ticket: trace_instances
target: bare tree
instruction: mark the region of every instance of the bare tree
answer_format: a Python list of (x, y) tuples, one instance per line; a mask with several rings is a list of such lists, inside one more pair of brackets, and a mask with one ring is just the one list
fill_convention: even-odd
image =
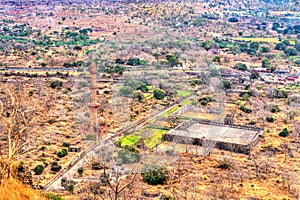
[(205, 158), (210, 155), (210, 154), (214, 147), (216, 143), (216, 141), (210, 140), (208, 140), (204, 139), (202, 143), (203, 151), (203, 157)]
[(33, 126), (35, 119), (36, 108), (34, 108), (32, 100), (30, 96), (23, 91), (21, 87), (15, 86), (6, 86), (0, 85), (0, 127), (2, 131), (0, 132), (0, 136), (2, 139), (0, 148), (1, 154), (0, 173), (0, 178), (4, 178), (10, 176), (13, 169), (14, 162), (18, 155), (25, 153), (29, 148), (30, 141), (27, 138), (27, 134)]
[(286, 181), (288, 187), (288, 191), (291, 192), (291, 187), (295, 184), (297, 184), (299, 180), (298, 181), (299, 177), (299, 172), (291, 171), (286, 171), (282, 174), (282, 178)]
[(132, 164), (131, 169), (122, 167), (122, 163), (119, 158), (119, 152), (117, 148), (113, 145), (107, 145), (102, 147), (96, 151), (97, 158), (100, 162), (101, 168), (103, 169), (103, 173), (100, 177), (100, 183), (105, 187), (105, 191), (104, 188), (97, 185), (96, 186), (93, 193), (97, 193), (102, 199), (107, 199), (116, 200), (127, 199), (133, 192), (135, 188), (134, 183), (136, 180), (138, 172), (134, 169), (137, 169)]
[(256, 156), (252, 156), (251, 159), (253, 162), (255, 169), (256, 177), (257, 177), (259, 176), (261, 172), (262, 164), (264, 163), (264, 159), (260, 158), (262, 157)]

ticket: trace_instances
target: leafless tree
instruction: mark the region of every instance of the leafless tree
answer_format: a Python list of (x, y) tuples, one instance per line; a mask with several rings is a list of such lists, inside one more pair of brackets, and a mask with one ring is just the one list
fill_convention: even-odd
[(252, 156), (251, 159), (253, 162), (255, 169), (256, 177), (257, 177), (259, 176), (261, 172), (262, 164), (264, 163), (264, 159), (258, 155), (254, 155), (256, 156)]
[(21, 85), (9, 86), (0, 85), (0, 127), (2, 131), (0, 132), (0, 136), (2, 140), (0, 144), (1, 159), (0, 168), (0, 178), (4, 178), (10, 176), (13, 170), (13, 166), (17, 156), (24, 153), (28, 150), (30, 146), (30, 142), (27, 137), (28, 133), (33, 126), (35, 121), (35, 114), (37, 110), (33, 105), (33, 101), (30, 96), (23, 91)]
[(113, 145), (107, 145), (103, 146), (96, 152), (97, 158), (103, 170), (103, 174), (100, 177), (100, 183), (106, 186), (103, 193), (103, 187), (98, 187), (100, 185), (97, 185), (97, 189), (93, 190), (103, 199), (107, 199), (116, 200), (126, 199), (132, 194), (134, 189), (135, 189), (134, 184), (136, 180), (138, 172), (134, 166), (130, 169), (125, 169), (120, 162), (118, 158), (118, 149)]
[(293, 171), (285, 171), (282, 175), (282, 177), (285, 181), (287, 185), (289, 193), (290, 191), (291, 193), (291, 188), (294, 184), (298, 184), (299, 180), (299, 172)]
[(210, 154), (214, 147), (216, 143), (216, 141), (210, 140), (208, 140), (204, 139), (202, 143), (203, 151), (203, 157), (205, 158), (210, 155)]

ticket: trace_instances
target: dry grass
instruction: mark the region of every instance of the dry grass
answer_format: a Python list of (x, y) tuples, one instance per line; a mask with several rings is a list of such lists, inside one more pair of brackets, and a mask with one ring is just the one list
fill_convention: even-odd
[(30, 186), (26, 185), (25, 185), (19, 181), (14, 179), (10, 179), (3, 181), (0, 186), (0, 200), (45, 200), (46, 198), (41, 195), (38, 191), (32, 189)]

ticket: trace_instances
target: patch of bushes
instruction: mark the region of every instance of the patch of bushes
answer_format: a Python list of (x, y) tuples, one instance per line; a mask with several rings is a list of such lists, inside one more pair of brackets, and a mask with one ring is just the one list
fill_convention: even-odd
[(198, 100), (202, 106), (205, 106), (210, 102), (214, 101), (214, 98), (210, 96), (205, 96), (207, 97), (203, 97), (199, 99)]
[(51, 171), (57, 172), (61, 170), (62, 167), (56, 162), (53, 162), (51, 165)]
[(62, 82), (58, 80), (55, 80), (50, 82), (50, 87), (54, 89), (57, 88), (58, 88), (62, 86)]
[(46, 193), (48, 194), (45, 194), (46, 199), (53, 200), (65, 200), (63, 198), (54, 194)]
[(39, 175), (43, 173), (44, 167), (43, 165), (37, 165), (33, 170), (35, 173), (35, 175)]
[(76, 182), (72, 180), (69, 180), (65, 178), (62, 178), (61, 181), (61, 186), (65, 188), (65, 190), (70, 191), (68, 192), (73, 193), (74, 191), (74, 187), (76, 184)]
[(284, 128), (279, 134), (279, 136), (283, 137), (287, 137), (289, 134), (288, 130), (286, 129), (288, 128)]
[(270, 108), (270, 112), (274, 113), (279, 112), (280, 112), (280, 109), (278, 105), (271, 105)]
[(93, 162), (92, 165), (92, 170), (99, 170), (103, 169), (103, 166), (98, 162)]
[(142, 172), (143, 181), (144, 181), (149, 184), (152, 185), (164, 184), (167, 181), (169, 172), (168, 171), (165, 167), (155, 164), (147, 164), (143, 167)]
[(65, 157), (68, 153), (66, 149), (63, 149), (61, 150), (57, 153), (57, 155), (59, 158)]
[(252, 111), (252, 110), (248, 108), (244, 105), (241, 105), (240, 107), (240, 111), (241, 110), (246, 113), (251, 113)]

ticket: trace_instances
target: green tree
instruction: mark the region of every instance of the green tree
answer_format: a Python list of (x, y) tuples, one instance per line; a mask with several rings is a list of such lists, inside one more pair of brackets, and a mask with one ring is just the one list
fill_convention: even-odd
[(142, 169), (142, 173), (143, 181), (144, 181), (149, 184), (152, 185), (164, 184), (167, 181), (169, 172), (168, 171), (165, 167), (155, 164), (145, 164)]
[(78, 174), (81, 176), (82, 176), (84, 169), (81, 167), (77, 169)]
[(216, 56), (213, 58), (213, 62), (217, 62), (220, 63), (221, 61), (221, 57), (220, 56)]
[(250, 45), (250, 49), (254, 49), (256, 52), (259, 48), (259, 43), (257, 42), (251, 42)]
[(148, 89), (147, 85), (143, 84), (144, 85), (141, 85), (138, 89), (143, 92), (147, 92), (148, 90)]
[(167, 55), (166, 58), (169, 64), (169, 65), (174, 66), (178, 65), (179, 63), (179, 62), (178, 58), (174, 55)]
[(158, 100), (162, 100), (165, 96), (165, 91), (161, 89), (155, 89), (153, 92), (154, 99), (155, 98)]
[(118, 162), (121, 164), (138, 163), (141, 157), (141, 156), (138, 152), (127, 150), (129, 149), (124, 149), (126, 150), (120, 150), (118, 153)]
[(291, 45), (289, 41), (288, 40), (284, 40), (283, 42), (282, 40), (282, 44), (287, 45), (285, 46), (290, 46)]
[(269, 68), (271, 64), (269, 60), (267, 59), (263, 59), (262, 62), (262, 67), (265, 68)]
[(288, 128), (284, 128), (279, 134), (279, 136), (283, 137), (287, 137), (289, 134), (288, 130), (286, 129)]
[(272, 26), (272, 30), (277, 31), (280, 26), (281, 25), (277, 22), (274, 22)]
[(265, 46), (262, 46), (261, 49), (262, 54), (263, 53), (267, 53), (270, 52), (270, 48)]
[(226, 80), (223, 80), (223, 85), (225, 89), (231, 89), (231, 85), (230, 81)]
[(140, 102), (143, 101), (144, 97), (143, 93), (140, 91), (134, 91), (133, 94), (132, 98), (134, 99), (132, 100), (136, 100)]
[(241, 63), (237, 63), (235, 66), (236, 69), (243, 71), (247, 70), (247, 66), (245, 64)]
[(276, 44), (275, 49), (278, 50), (285, 50), (287, 48), (285, 44), (281, 43), (277, 43), (279, 44)]
[(63, 149), (57, 153), (57, 155), (60, 159), (61, 158), (67, 155), (68, 154), (66, 149)]
[(283, 52), (288, 56), (296, 56), (297, 54), (297, 52), (295, 48), (288, 48)]
[(56, 162), (53, 162), (51, 165), (51, 169), (50, 167), (51, 171), (57, 172), (60, 171), (62, 167)]
[(37, 165), (33, 170), (35, 173), (35, 175), (39, 175), (43, 173), (44, 167), (43, 165)]
[(124, 86), (120, 88), (119, 93), (121, 96), (130, 97), (133, 93), (134, 89), (132, 87), (128, 86)]

